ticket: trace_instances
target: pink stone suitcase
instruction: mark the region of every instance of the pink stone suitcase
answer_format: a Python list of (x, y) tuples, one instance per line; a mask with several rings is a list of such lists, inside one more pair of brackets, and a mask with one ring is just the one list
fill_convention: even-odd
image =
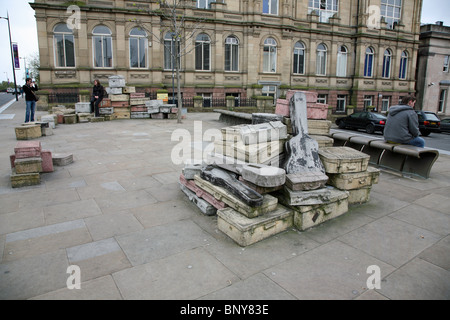
[(226, 207), (228, 206), (223, 202), (216, 199), (210, 194), (199, 187), (195, 184), (194, 180), (189, 180), (185, 179), (184, 175), (182, 173), (180, 176), (180, 183), (185, 186), (196, 194), (198, 197), (203, 199), (212, 205), (217, 209), (222, 209)]

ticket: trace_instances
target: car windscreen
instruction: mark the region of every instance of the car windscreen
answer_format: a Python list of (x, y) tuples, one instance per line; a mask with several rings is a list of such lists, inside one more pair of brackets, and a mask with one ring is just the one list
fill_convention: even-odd
[(426, 119), (429, 121), (440, 121), (440, 119), (433, 113), (425, 113)]
[(385, 116), (380, 114), (372, 113), (372, 117), (374, 118), (383, 120), (387, 118)]

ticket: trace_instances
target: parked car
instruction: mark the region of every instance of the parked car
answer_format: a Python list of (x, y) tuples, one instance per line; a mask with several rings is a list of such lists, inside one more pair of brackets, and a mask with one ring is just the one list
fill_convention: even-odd
[(419, 129), (421, 133), (422, 136), (427, 136), (432, 132), (440, 132), (440, 120), (435, 113), (429, 111), (415, 110), (418, 115), (419, 125)]
[(450, 118), (445, 118), (441, 120), (440, 125), (440, 132), (449, 132), (450, 134)]
[(364, 129), (366, 132), (371, 134), (377, 131), (383, 132), (386, 121), (386, 117), (382, 114), (373, 112), (363, 111), (365, 112), (358, 112), (350, 115), (346, 117), (337, 119), (335, 122), (339, 127), (341, 129), (347, 128), (356, 129)]

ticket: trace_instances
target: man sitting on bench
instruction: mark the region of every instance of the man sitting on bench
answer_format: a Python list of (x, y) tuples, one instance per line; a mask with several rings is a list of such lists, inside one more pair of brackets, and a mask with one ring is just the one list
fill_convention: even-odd
[(419, 137), (419, 126), (417, 113), (414, 111), (414, 107), (416, 100), (415, 96), (409, 95), (403, 98), (400, 105), (392, 106), (389, 111), (384, 130), (384, 137), (387, 143), (404, 144), (411, 145), (424, 148), (425, 143), (423, 138)]

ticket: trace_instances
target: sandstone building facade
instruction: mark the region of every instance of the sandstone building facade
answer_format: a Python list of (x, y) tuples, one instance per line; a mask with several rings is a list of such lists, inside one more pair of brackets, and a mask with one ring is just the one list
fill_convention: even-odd
[[(184, 0), (176, 12), (190, 21), (201, 20), (190, 41), (192, 49), (180, 58), (181, 70), (181, 89), (183, 98), (202, 96), (207, 99), (231, 96), (242, 98), (263, 95), (281, 97), (287, 89), (311, 90), (319, 93), (319, 102), (326, 103), (343, 112), (349, 104), (357, 107), (372, 106), (381, 111), (397, 103), (402, 96), (415, 92), (416, 63), (419, 46), (421, 0)], [(172, 61), (166, 52), (175, 41), (163, 26), (164, 5), (154, 0), (88, 0), (76, 2), (76, 6), (68, 7), (75, 2), (52, 0), (38, 0), (30, 4), (35, 11), (39, 43), (41, 87), (55, 91), (70, 88), (91, 88), (94, 78), (105, 82), (110, 75), (123, 75), (128, 85), (137, 87), (140, 91), (153, 92), (161, 88), (172, 90)]]

